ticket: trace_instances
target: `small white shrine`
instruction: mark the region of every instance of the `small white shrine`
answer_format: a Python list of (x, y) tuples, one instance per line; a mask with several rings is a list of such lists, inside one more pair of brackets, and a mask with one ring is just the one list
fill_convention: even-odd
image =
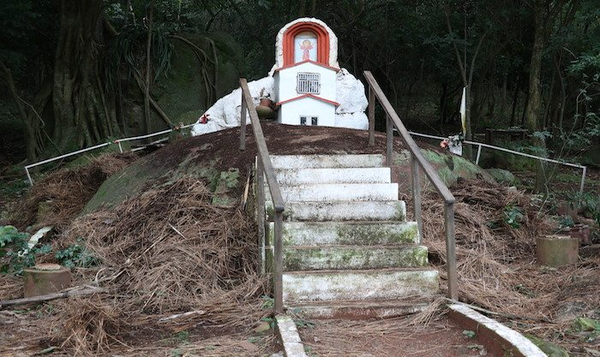
[[(289, 23), (280, 30), (276, 39), (276, 62), (268, 76), (248, 83), (249, 89), (257, 106), (263, 97), (275, 102), (277, 121), (281, 124), (331, 126), (366, 130), (368, 126), (368, 120), (365, 111), (368, 105), (363, 84), (345, 69), (338, 67), (338, 40), (334, 33), (323, 21), (313, 18), (300, 18)], [(206, 111), (191, 131), (194, 136), (238, 126), (241, 120), (241, 89), (238, 88), (218, 101)], [(250, 119), (246, 115), (247, 125)]]
[(279, 123), (295, 125), (308, 125), (335, 126), (335, 118), (336, 108), (340, 105), (336, 100), (336, 75), (339, 70), (337, 60), (337, 38), (325, 23), (319, 20), (303, 18), (293, 21), (281, 29), (277, 37), (276, 48), (277, 61), (274, 70), (274, 100), (278, 109), (277, 119)]

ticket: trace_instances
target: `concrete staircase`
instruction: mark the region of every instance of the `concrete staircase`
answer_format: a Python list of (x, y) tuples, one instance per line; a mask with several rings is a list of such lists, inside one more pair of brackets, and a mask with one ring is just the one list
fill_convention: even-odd
[[(438, 291), (438, 271), (428, 268), (427, 248), (421, 245), (416, 222), (406, 222), (406, 204), (398, 199), (398, 185), (391, 182), (390, 168), (384, 166), (384, 157), (380, 155), (304, 155), (300, 156), (271, 156), (286, 207), (284, 214), (283, 233), (284, 256), (283, 291), (284, 305), (289, 309), (299, 309), (309, 316), (319, 318), (362, 318), (396, 316), (417, 311), (423, 308)], [(272, 261), (273, 226), (272, 221), (267, 232), (267, 269)], [(266, 203), (267, 217), (272, 218), (273, 206), (266, 186)]]

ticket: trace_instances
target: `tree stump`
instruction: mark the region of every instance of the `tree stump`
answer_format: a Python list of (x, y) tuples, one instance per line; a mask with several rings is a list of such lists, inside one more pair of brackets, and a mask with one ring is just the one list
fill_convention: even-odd
[(61, 266), (57, 264), (39, 264), (31, 268), (24, 269), (23, 273), (24, 283), (24, 296), (29, 297), (48, 294), (58, 292), (70, 286), (71, 284), (71, 274), (70, 269)]
[(558, 267), (566, 265), (574, 264), (578, 261), (579, 245), (579, 239), (563, 235), (552, 235), (548, 236), (538, 237), (536, 240), (537, 245), (536, 249), (537, 253), (537, 259), (539, 264), (554, 267)]

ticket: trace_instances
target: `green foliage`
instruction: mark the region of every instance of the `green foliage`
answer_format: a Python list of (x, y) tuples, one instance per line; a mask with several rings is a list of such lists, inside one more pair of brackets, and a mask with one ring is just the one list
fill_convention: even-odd
[(311, 321), (304, 319), (294, 319), (293, 321), (298, 328), (313, 328), (315, 327), (315, 323)]
[(520, 228), (522, 222), (524, 218), (524, 216), (523, 212), (520, 207), (511, 205), (506, 207), (503, 212), (505, 220), (506, 223), (513, 228), (517, 229)]
[(260, 319), (260, 321), (267, 322), (269, 325), (270, 329), (274, 329), (275, 321), (276, 320), (272, 317), (264, 317)]
[(98, 264), (97, 258), (90, 254), (85, 248), (82, 244), (81, 238), (78, 238), (76, 244), (68, 246), (66, 249), (60, 250), (55, 253), (55, 257), (60, 264), (68, 268), (81, 267), (87, 268)]
[(470, 330), (463, 330), (463, 335), (469, 338), (473, 338), (477, 335), (476, 334), (474, 331)]
[(573, 322), (573, 326), (576, 331), (595, 331), (600, 332), (600, 321), (595, 320), (590, 318), (579, 317)]
[(555, 344), (542, 340), (542, 339), (532, 335), (524, 335), (538, 347), (546, 354), (550, 357), (569, 357), (568, 352), (559, 346)]
[[(116, 37), (111, 43), (108, 52), (106, 74), (111, 89), (117, 88), (117, 82), (119, 79), (120, 68), (124, 67), (128, 76), (131, 81), (135, 81), (135, 75), (141, 76), (141, 68), (145, 68), (146, 64), (145, 50), (147, 41), (148, 31), (147, 27), (142, 24), (128, 24), (122, 28)], [(151, 59), (154, 76), (154, 81), (166, 73), (170, 67), (173, 46), (169, 38), (169, 32), (165, 27), (159, 24), (153, 27), (151, 49)]]
[(44, 245), (30, 249), (28, 245), (30, 233), (20, 232), (14, 227), (10, 226), (0, 226), (0, 272), (7, 273), (21, 274), (23, 269), (35, 265), (35, 257), (39, 254), (48, 254), (51, 250), (50, 245)]
[(274, 299), (271, 297), (266, 295), (262, 295), (260, 299), (264, 301), (261, 304), (261, 309), (266, 309), (264, 310), (272, 309), (274, 306)]
[(189, 343), (190, 334), (188, 331), (184, 330), (177, 333), (175, 337), (181, 343)]
[(558, 218), (558, 222), (561, 227), (573, 227), (575, 224), (573, 218), (570, 216), (561, 216)]

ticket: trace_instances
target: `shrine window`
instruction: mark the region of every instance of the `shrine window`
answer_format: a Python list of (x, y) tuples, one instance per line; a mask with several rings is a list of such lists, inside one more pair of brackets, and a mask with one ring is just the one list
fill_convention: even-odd
[(318, 125), (318, 117), (314, 116), (301, 116), (300, 119), (300, 125), (310, 125), (314, 126)]
[(297, 93), (302, 94), (319, 94), (321, 85), (320, 82), (320, 73), (315, 73), (301, 72), (297, 74), (297, 85), (296, 89)]

